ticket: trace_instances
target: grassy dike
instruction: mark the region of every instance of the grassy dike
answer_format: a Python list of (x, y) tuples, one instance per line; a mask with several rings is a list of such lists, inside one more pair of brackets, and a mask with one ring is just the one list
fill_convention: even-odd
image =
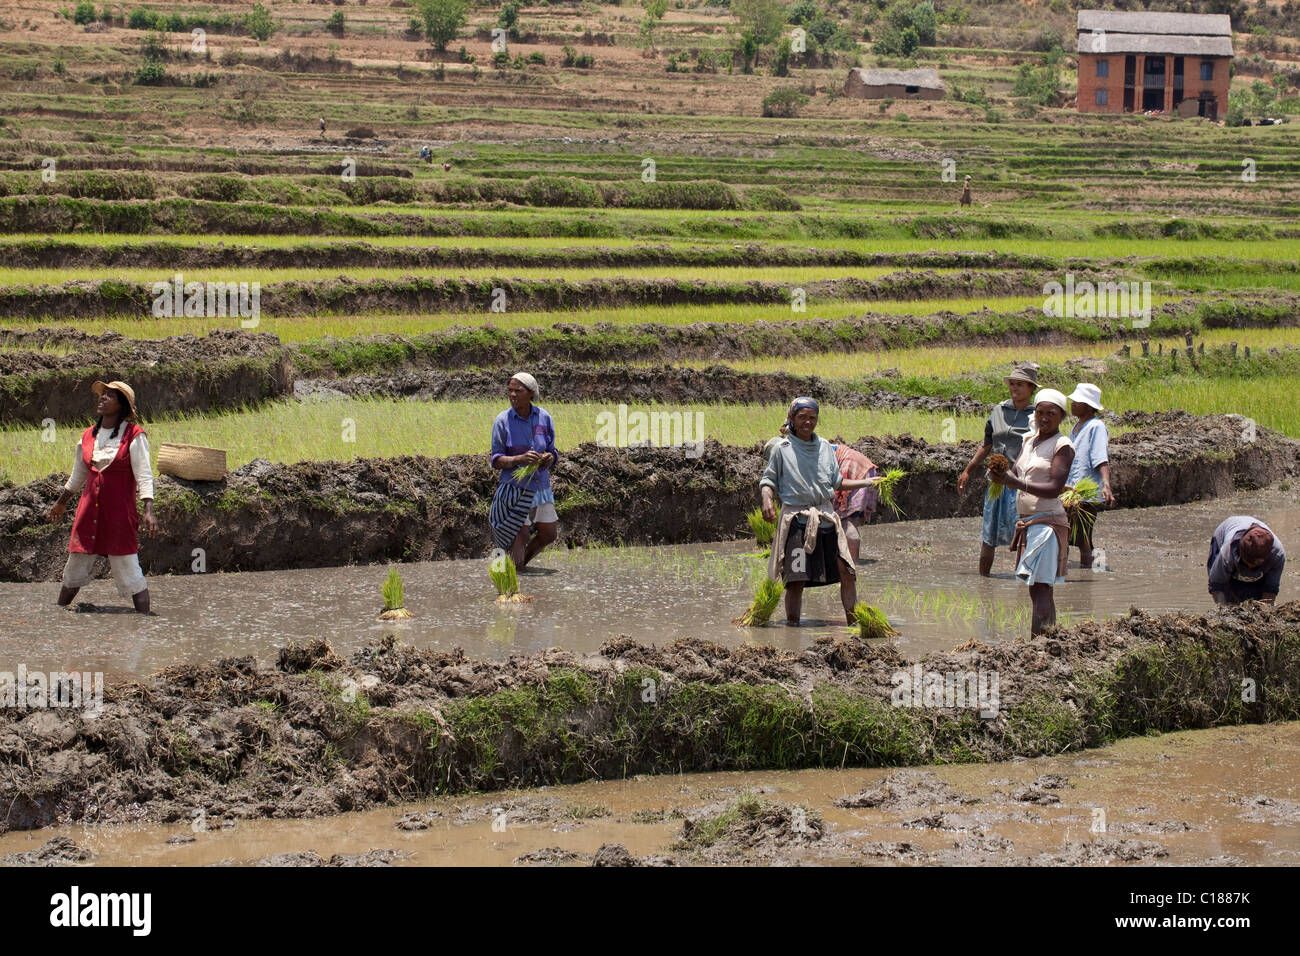
[[(344, 663), (324, 642), (282, 649), (277, 665), (244, 658), (170, 668), (146, 680), (108, 687), (103, 712), (90, 721), (74, 709), (51, 708), (38, 720), (10, 707), (0, 711), (0, 733), (21, 743), (22, 760), (0, 757), (0, 829), (27, 829), (58, 823), (188, 820), (200, 806), (210, 819), (318, 816), (440, 794), (683, 772), (979, 762), (1057, 754), (1140, 734), (1300, 718), (1300, 603), (1219, 609), (1204, 615), (1147, 615), (1056, 629), (1031, 640), (905, 660), (887, 643), (824, 636), (801, 654), (753, 644), (732, 649), (697, 641), (679, 641), (660, 649), (617, 637), (586, 659), (556, 648), (495, 663), (398, 644), (390, 634)], [(932, 675), (984, 674), (986, 717), (960, 700), (902, 696), (900, 674), (914, 674), (915, 663)], [(1255, 681), (1256, 698), (1243, 700), (1244, 679)]]

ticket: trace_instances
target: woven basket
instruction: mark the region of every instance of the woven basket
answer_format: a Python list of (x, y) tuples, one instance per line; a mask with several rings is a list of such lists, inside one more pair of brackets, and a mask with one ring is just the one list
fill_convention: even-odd
[(162, 442), (158, 447), (157, 463), (159, 472), (188, 480), (219, 480), (225, 477), (227, 471), (225, 450), (193, 445)]

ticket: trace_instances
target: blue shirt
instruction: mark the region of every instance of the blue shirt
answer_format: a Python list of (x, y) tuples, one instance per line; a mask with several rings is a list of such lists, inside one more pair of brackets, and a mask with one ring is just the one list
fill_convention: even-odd
[[(523, 418), (511, 407), (499, 414), (494, 421), (491, 437), (490, 463), (495, 466), (500, 457), (521, 455), (531, 450), (542, 454), (549, 453), (558, 460), (558, 453), (555, 446), (555, 434), (552, 418), (545, 409), (532, 405), (528, 418)], [(538, 503), (552, 500), (549, 468), (540, 468), (521, 487), (541, 494), (535, 499)], [(502, 468), (500, 472), (499, 484), (512, 480), (512, 469)]]
[(1066, 484), (1073, 486), (1082, 478), (1091, 478), (1098, 485), (1098, 493), (1093, 496), (1093, 500), (1100, 500), (1100, 488), (1102, 484), (1100, 465), (1108, 462), (1108, 430), (1103, 422), (1096, 416), (1083, 423), (1077, 424), (1071, 432), (1070, 439), (1075, 449), (1075, 456), (1068, 474)]

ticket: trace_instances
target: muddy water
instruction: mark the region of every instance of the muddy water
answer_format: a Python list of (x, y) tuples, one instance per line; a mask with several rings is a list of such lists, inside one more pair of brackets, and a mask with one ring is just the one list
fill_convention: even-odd
[[(156, 617), (135, 616), (107, 580), (97, 580), (79, 594), (80, 611), (55, 609), (56, 584), (0, 584), (0, 605), (8, 610), (0, 648), (0, 672), (24, 663), (29, 670), (104, 671), (107, 677), (147, 674), (171, 664), (250, 654), (270, 659), (287, 641), (326, 636), (343, 655), (392, 629), (406, 642), (429, 647), (462, 647), (472, 657), (494, 658), (556, 646), (587, 653), (619, 633), (651, 643), (693, 636), (732, 645), (755, 640), (794, 650), (841, 625), (838, 588), (821, 588), (806, 593), (804, 626), (739, 629), (728, 623), (745, 609), (761, 562), (743, 541), (708, 545), (544, 554), (538, 572), (521, 576), (521, 589), (534, 600), (511, 608), (495, 604), (484, 561), (449, 561), (400, 565), (411, 621), (393, 625), (376, 622), (382, 566), (153, 578), (150, 585)], [(952, 648), (974, 637), (989, 643), (1027, 633), (1027, 590), (1014, 578), (1006, 550), (999, 552), (992, 580), (975, 574), (979, 519), (946, 519), (888, 524), (865, 529), (858, 596), (881, 605), (900, 632), (898, 647), (908, 656)], [(1058, 608), (1066, 622), (1125, 613), (1132, 605), (1156, 611), (1209, 607), (1204, 567), (1209, 535), (1222, 516), (1246, 512), (1262, 518), (1291, 548), (1300, 547), (1300, 500), (1295, 491), (1274, 490), (1216, 501), (1105, 513), (1097, 520), (1097, 542), (1106, 552), (1107, 571), (1081, 571), (1073, 559), (1066, 583), (1055, 590)], [(1282, 600), (1296, 598), (1293, 575), (1284, 580)]]
[[(440, 800), (307, 821), (219, 821), (94, 829), (65, 827), (0, 835), (0, 857), (35, 849), (59, 835), (94, 853), (98, 865), (194, 865), (262, 860), (272, 855), (314, 852), (322, 858), (378, 850), (399, 851), (401, 865), (509, 865), (542, 850), (550, 861), (581, 864), (604, 843), (622, 843), (634, 856), (672, 855), (680, 864), (699, 860), (673, 845), (681, 833), (684, 817), (713, 813), (745, 791), (822, 816), (827, 830), (820, 840), (746, 850), (716, 847), (707, 860), (734, 862), (909, 864), (959, 863), (1076, 865), (1084, 863), (1296, 865), (1300, 860), (1300, 723), (1196, 731), (1129, 740), (1095, 751), (1001, 764), (877, 770), (724, 773), (643, 778)], [(841, 808), (835, 799), (887, 787), (889, 797), (875, 807)]]

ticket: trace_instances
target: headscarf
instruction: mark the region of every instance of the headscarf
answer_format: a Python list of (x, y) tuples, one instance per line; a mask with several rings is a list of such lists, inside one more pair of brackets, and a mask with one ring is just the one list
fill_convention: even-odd
[(1239, 546), (1239, 552), (1243, 558), (1252, 563), (1257, 564), (1268, 558), (1272, 552), (1274, 541), (1274, 537), (1270, 531), (1258, 525), (1254, 525), (1242, 537)]
[(803, 409), (807, 408), (819, 413), (820, 409), (819, 403), (815, 399), (805, 396), (795, 398), (792, 402), (787, 413), (787, 422), (793, 423), (794, 417), (797, 411)]
[(1056, 389), (1046, 388), (1040, 390), (1034, 397), (1033, 401), (1035, 406), (1040, 403), (1047, 402), (1057, 405), (1061, 409), (1063, 414), (1068, 414), (1069, 410), (1068, 401), (1065, 395)]
[(539, 387), (535, 377), (526, 372), (521, 372), (513, 375), (511, 379), (519, 382), (530, 391), (534, 399), (539, 396)]

